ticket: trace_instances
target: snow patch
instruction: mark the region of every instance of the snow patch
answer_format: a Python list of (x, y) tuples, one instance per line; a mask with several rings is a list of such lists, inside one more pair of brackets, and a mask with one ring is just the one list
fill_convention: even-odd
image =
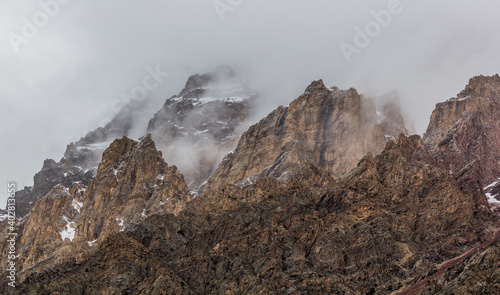
[(197, 135), (205, 133), (209, 131), (208, 129), (206, 130), (198, 131), (194, 132), (194, 135)]
[(125, 229), (124, 220), (121, 218), (117, 218), (116, 220), (118, 223), (119, 229), (120, 227), (120, 232), (124, 231)]
[(88, 246), (92, 247), (97, 241), (97, 239), (95, 239), (95, 240), (87, 242)]
[(72, 207), (73, 205), (74, 209), (78, 211), (78, 213), (80, 213), (82, 206), (83, 208), (83, 203), (81, 202), (79, 202), (75, 199), (72, 200)]
[(63, 218), (66, 223), (66, 224), (62, 231), (60, 232), (61, 238), (64, 241), (67, 237), (72, 242), (75, 236), (75, 229), (76, 225), (75, 222), (70, 222), (66, 216), (63, 216)]
[(500, 205), (500, 201), (497, 200), (494, 195), (493, 195), (488, 191), (497, 185), (499, 182), (500, 184), (500, 178), (496, 181), (495, 181), (489, 185), (484, 188), (485, 194), (487, 198), (489, 203), (493, 205)]
[(6, 214), (0, 214), (0, 221), (3, 221), (7, 219), (8, 217), (8, 213), (4, 213)]

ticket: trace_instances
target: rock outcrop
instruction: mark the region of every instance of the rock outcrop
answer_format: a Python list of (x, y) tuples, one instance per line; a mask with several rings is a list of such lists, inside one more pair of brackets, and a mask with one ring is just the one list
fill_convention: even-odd
[[(37, 201), (30, 213), (23, 221), (19, 233), (17, 246), (19, 250), (18, 269), (18, 278), (22, 280), (31, 273), (43, 271), (70, 259), (80, 260), (110, 235), (124, 230), (132, 224), (137, 223), (153, 214), (178, 214), (185, 206), (190, 194), (182, 176), (175, 166), (168, 166), (155, 146), (149, 134), (139, 142), (125, 137), (114, 141), (105, 151), (96, 175), (86, 187), (76, 182), (69, 189), (60, 184), (56, 185), (45, 197)], [(0, 265), (5, 266), (6, 256), (1, 256)]]
[(49, 159), (45, 160), (42, 169), (33, 177), (34, 185), (31, 187), (26, 187), (16, 193), (16, 200), (17, 204), (16, 213), (18, 217), (24, 217), (30, 212), (36, 201), (44, 198), (56, 185), (61, 185), (66, 188), (70, 188), (74, 184), (78, 184), (86, 186), (95, 175), (103, 152), (113, 140), (119, 137), (127, 135), (131, 127), (131, 114), (123, 111), (117, 114), (114, 119), (104, 127), (100, 127), (95, 130), (90, 132), (78, 141), (67, 145), (64, 155), (59, 162)]
[(498, 241), (483, 251), (479, 252), (466, 260), (466, 261), (452, 268), (442, 277), (437, 280), (430, 282), (423, 291), (422, 295), (444, 294), (448, 295), (455, 294), (500, 294), (500, 241)]
[(500, 189), (494, 186), (499, 183), (500, 175), (500, 75), (490, 77), (478, 76), (471, 79), (466, 87), (457, 97), (438, 104), (432, 114), (430, 123), (424, 137), (424, 141), (431, 154), (440, 160), (441, 164), (453, 174), (459, 181), (464, 183), (463, 187), (471, 190), (478, 189), (486, 189), (493, 210), (497, 210), (500, 203)]
[[(399, 126), (395, 124), (384, 124), (391, 121), (394, 116), (394, 108), (387, 108), (380, 111), (378, 119), (375, 106), (371, 99), (362, 97), (353, 88), (346, 91), (335, 88), (328, 89), (321, 80), (312, 83), (303, 94), (288, 106), (278, 108), (258, 123), (250, 127), (242, 136), (235, 151), (226, 156), (208, 182), (207, 187), (212, 187), (225, 182), (244, 186), (252, 183), (261, 177), (273, 177), (287, 181), (297, 171), (309, 164), (313, 164), (330, 172), (337, 177), (344, 176), (355, 167), (359, 160), (369, 152), (379, 154), (388, 140), (406, 131), (400, 115), (392, 121), (402, 122)], [(377, 122), (382, 116), (388, 119), (381, 120), (382, 126)]]
[(430, 152), (441, 160), (444, 166), (454, 174), (459, 174), (466, 169), (477, 169), (477, 181), (484, 187), (497, 180), (500, 176), (500, 118), (500, 77), (497, 75), (492, 77), (477, 76), (471, 79), (465, 89), (457, 97), (438, 104), (432, 114), (430, 123), (424, 137), (424, 141)]
[(122, 231), (130, 224), (138, 221), (151, 214), (157, 214), (161, 212), (177, 214), (186, 204), (189, 192), (182, 175), (175, 166), (168, 166), (161, 156), (161, 152), (157, 151), (150, 134), (139, 142), (126, 138), (115, 140), (104, 153), (96, 176), (87, 187), (83, 200), (82, 212), (77, 225), (76, 242), (100, 241), (99, 237), (104, 237), (113, 232)]

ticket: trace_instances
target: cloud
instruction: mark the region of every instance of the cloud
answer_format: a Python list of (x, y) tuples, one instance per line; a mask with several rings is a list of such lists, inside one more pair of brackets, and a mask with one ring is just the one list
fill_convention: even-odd
[(420, 1), (400, 0), (401, 13), (392, 15), (391, 21), (348, 64), (340, 47), (343, 42), (353, 44), (357, 27), (362, 28), (374, 20), (373, 13), (387, 8), (390, 1), (291, 0), (267, 1), (262, 0), (220, 1), (227, 3), (237, 3), (220, 18), (211, 0), (83, 1), (68, 1), (27, 44), (22, 44), (17, 54), (10, 45), (9, 33), (22, 34), (23, 18), (32, 19), (41, 9), (38, 1), (5, 1), (0, 4), (0, 98), (2, 135), (0, 184), (14, 179), (21, 185), (31, 185), (33, 174), (40, 169), (45, 158), (60, 159), (68, 142), (80, 139), (85, 130), (96, 129), (102, 120), (113, 116), (111, 104), (141, 82), (147, 66), (161, 65), (171, 76), (148, 96), (149, 107), (143, 113), (145, 121), (161, 106), (164, 99), (178, 93), (190, 74), (209, 72), (224, 64), (246, 72), (250, 83), (262, 96), (260, 114), (264, 115), (280, 104), (287, 104), (299, 95), (312, 80), (323, 78), (328, 85), (343, 88), (356, 87), (360, 93), (376, 96), (398, 89), (402, 107), (413, 116), (418, 133), (423, 133), (435, 103), (456, 95), (472, 76), (480, 74), (490, 75), (498, 72), (500, 67), (500, 35), (495, 32), (500, 22), (497, 16), (500, 6), (498, 1), (483, 1), (479, 4), (464, 0)]

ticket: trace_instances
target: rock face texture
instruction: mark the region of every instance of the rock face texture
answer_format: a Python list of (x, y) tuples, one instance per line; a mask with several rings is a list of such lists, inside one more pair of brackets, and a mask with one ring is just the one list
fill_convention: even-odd
[[(395, 113), (394, 108), (387, 107), (379, 111), (379, 117), (384, 117), (379, 125), (375, 106), (371, 100), (360, 96), (353, 88), (346, 91), (336, 88), (328, 89), (321, 80), (312, 83), (299, 98), (295, 100), (287, 107), (280, 107), (258, 123), (250, 127), (242, 136), (235, 151), (226, 157), (208, 182), (208, 187), (225, 182), (240, 185), (251, 184), (261, 177), (273, 177), (287, 181), (294, 173), (310, 163), (327, 170), (337, 177), (345, 176), (368, 152), (377, 154), (381, 151), (389, 138), (395, 138), (400, 133), (406, 131), (400, 114)], [(389, 123), (400, 120), (400, 125)]]
[(126, 138), (115, 140), (103, 154), (103, 159), (100, 164), (96, 177), (90, 183), (84, 195), (81, 217), (79, 219), (76, 234), (76, 241), (99, 241), (99, 237), (107, 235), (112, 232), (122, 231), (130, 224), (142, 219), (148, 215), (161, 212), (177, 214), (186, 203), (189, 192), (182, 176), (175, 166), (168, 166), (157, 149), (149, 134), (143, 140), (139, 142)]
[(23, 227), (22, 235), (18, 238), (19, 256), (17, 263), (23, 267), (18, 270), (20, 280), (24, 278), (23, 271), (33, 268), (33, 271), (40, 271), (52, 266), (60, 263), (69, 255), (78, 255), (80, 254), (72, 242), (75, 235), (76, 223), (81, 209), (84, 189), (81, 185), (75, 184), (69, 189), (61, 185), (57, 185), (43, 198), (36, 202), (32, 210)]
[(251, 111), (251, 105), (257, 96), (246, 88), (232, 70), (223, 69), (211, 74), (190, 76), (185, 87), (178, 95), (166, 100), (163, 107), (149, 123), (148, 130), (152, 135), (167, 162), (177, 165), (184, 175), (191, 190), (196, 192), (199, 188), (215, 170), (218, 164), (224, 156), (235, 148), (239, 137), (246, 127), (245, 123)]
[(437, 294), (500, 294), (500, 242), (496, 241), (492, 246), (485, 250), (476, 254), (468, 259), (463, 263), (458, 265), (451, 269), (441, 278), (432, 282), (423, 290), (422, 294), (428, 295)]
[(440, 159), (442, 164), (455, 175), (461, 175), (465, 173), (474, 174), (470, 176), (482, 189), (500, 179), (500, 78), (497, 74), (491, 77), (478, 76), (471, 79), (465, 89), (458, 94), (457, 98), (452, 98), (445, 102), (437, 104), (432, 114), (430, 123), (424, 137), (424, 141), (431, 154)]
[(70, 260), (50, 270), (32, 275), (16, 290), (25, 294), (74, 293), (98, 293), (163, 294), (169, 292), (179, 294), (267, 294), (272, 293), (311, 294), (388, 294), (418, 279), (432, 270), (433, 266), (459, 254), (462, 250), (488, 238), (484, 230), (490, 226), (494, 216), (486, 205), (486, 201), (472, 194), (462, 192), (454, 178), (445, 171), (433, 166), (433, 160), (417, 135), (409, 138), (401, 136), (393, 143), (389, 143), (381, 155), (365, 157), (354, 171), (344, 179), (337, 181), (327, 171), (313, 166), (305, 167), (287, 182), (281, 182), (273, 178), (262, 178), (245, 189), (230, 184), (214, 189), (188, 203), (178, 215), (168, 214), (152, 215), (145, 220), (108, 236), (96, 249), (79, 262)]

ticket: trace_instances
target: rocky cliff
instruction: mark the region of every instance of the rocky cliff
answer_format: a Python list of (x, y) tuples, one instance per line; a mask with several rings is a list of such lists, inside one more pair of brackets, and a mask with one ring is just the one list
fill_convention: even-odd
[[(165, 163), (149, 134), (140, 141), (123, 138), (115, 141), (105, 150), (96, 175), (88, 185), (73, 184), (69, 189), (60, 184), (56, 186), (43, 198), (36, 202), (28, 217), (23, 222), (18, 239), (19, 259), (18, 278), (22, 280), (26, 275), (53, 267), (70, 258), (79, 260), (109, 235), (121, 231), (153, 214), (178, 214), (184, 207), (190, 195), (182, 176), (175, 166), (169, 166)], [(4, 255), (0, 263), (4, 267), (7, 259)]]
[(491, 201), (495, 203), (494, 197), (500, 202), (499, 188), (494, 186), (499, 183), (500, 174), (500, 78), (497, 74), (491, 77), (478, 76), (471, 79), (466, 87), (457, 97), (438, 104), (432, 114), (430, 123), (424, 137), (424, 141), (431, 154), (438, 158), (444, 167), (458, 178), (466, 179), (468, 187), (486, 188), (491, 197)]
[[(406, 132), (400, 113), (393, 107), (382, 108), (378, 113), (372, 100), (359, 95), (355, 89), (344, 91), (337, 88), (327, 88), (320, 79), (306, 88), (305, 93), (285, 107), (280, 107), (256, 124), (250, 127), (242, 136), (235, 151), (226, 156), (208, 182), (207, 188), (225, 182), (240, 185), (251, 184), (261, 177), (274, 177), (281, 180), (288, 180), (297, 171), (309, 164), (325, 169), (337, 177), (344, 176), (355, 167), (358, 161), (368, 153), (378, 154), (390, 138), (395, 138), (400, 133)], [(399, 125), (392, 122), (399, 122)]]

